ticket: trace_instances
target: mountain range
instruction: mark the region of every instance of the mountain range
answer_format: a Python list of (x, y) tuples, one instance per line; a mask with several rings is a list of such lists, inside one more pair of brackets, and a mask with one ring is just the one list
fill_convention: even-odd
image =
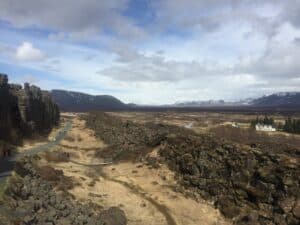
[[(70, 91), (62, 90), (53, 90), (49, 93), (51, 93), (53, 99), (58, 105), (62, 111), (83, 112), (87, 111), (100, 110), (124, 110), (154, 107), (155, 106), (144, 106), (132, 104), (125, 104), (120, 100), (112, 96), (108, 95), (92, 95), (79, 92)], [(223, 107), (291, 107), (300, 107), (300, 92), (281, 92), (276, 94), (267, 95), (257, 98), (253, 99), (249, 98), (244, 100), (227, 102), (223, 100), (194, 101), (178, 102), (174, 104), (157, 106), (155, 107), (164, 108), (180, 108)]]
[(188, 101), (178, 102), (168, 106), (175, 107), (204, 107), (223, 106), (240, 106), (251, 105), (251, 101), (254, 99), (243, 99), (245, 100), (227, 102), (223, 100), (216, 100), (198, 101)]
[(178, 102), (170, 106), (181, 107), (204, 107), (227, 106), (255, 106), (260, 107), (258, 106), (267, 107), (291, 107), (300, 106), (300, 92), (278, 92), (280, 93), (276, 93), (269, 95), (265, 95), (261, 97), (257, 98), (249, 98), (236, 101), (227, 102), (223, 100), (219, 100), (197, 101), (192, 101)]
[(274, 106), (291, 107), (300, 106), (300, 92), (282, 92), (274, 94), (273, 94), (266, 96), (265, 96), (252, 100), (251, 104), (253, 105), (262, 106)]

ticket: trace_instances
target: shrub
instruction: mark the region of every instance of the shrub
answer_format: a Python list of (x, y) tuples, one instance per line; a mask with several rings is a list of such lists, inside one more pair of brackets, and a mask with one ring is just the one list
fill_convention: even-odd
[(39, 174), (41, 178), (47, 181), (51, 182), (56, 185), (59, 190), (67, 190), (72, 189), (75, 185), (72, 178), (64, 176), (64, 174), (62, 170), (57, 170), (50, 166), (42, 166), (36, 168), (37, 173)]
[(75, 138), (73, 136), (67, 135), (65, 138), (66, 141), (74, 142), (75, 140)]
[(68, 162), (69, 160), (69, 153), (65, 152), (55, 151), (51, 151), (53, 152), (46, 152), (45, 155), (45, 159), (49, 162)]

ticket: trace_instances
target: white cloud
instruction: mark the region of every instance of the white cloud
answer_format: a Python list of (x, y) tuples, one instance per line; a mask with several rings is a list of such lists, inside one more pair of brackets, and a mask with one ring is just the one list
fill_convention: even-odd
[(29, 61), (27, 62), (36, 61), (41, 61), (45, 59), (46, 58), (44, 53), (40, 50), (38, 48), (34, 47), (32, 43), (28, 42), (24, 42), (17, 48), (16, 53), (16, 59), (20, 60), (21, 61)]
[[(128, 10), (132, 5), (130, 0), (112, 0), (108, 1), (88, 0), (78, 0), (75, 5), (73, 0), (29, 0), (25, 1), (13, 0), (0, 0), (0, 20), (5, 22), (0, 24), (1, 32), (7, 31), (0, 38), (0, 61), (37, 70), (42, 73), (51, 73), (51, 79), (60, 82), (63, 88), (100, 94), (112, 94), (127, 102), (146, 103), (170, 103), (183, 100), (201, 100), (218, 98), (233, 99), (279, 91), (299, 90), (300, 74), (300, 33), (299, 0), (237, 0), (162, 0), (144, 1), (147, 6), (142, 13), (151, 15), (149, 21), (134, 11), (141, 8), (135, 7)], [(28, 40), (16, 49), (15, 47), (24, 40)], [(46, 74), (41, 82), (46, 85)], [(40, 63), (21, 63), (25, 62), (35, 62), (45, 60)], [(38, 46), (43, 46), (41, 51)]]

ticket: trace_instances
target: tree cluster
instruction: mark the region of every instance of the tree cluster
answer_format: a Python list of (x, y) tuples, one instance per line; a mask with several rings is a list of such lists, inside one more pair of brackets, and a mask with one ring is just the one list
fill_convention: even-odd
[(300, 134), (300, 119), (293, 119), (290, 117), (288, 117), (285, 121), (285, 126), (284, 124), (283, 129), (285, 132), (294, 133)]

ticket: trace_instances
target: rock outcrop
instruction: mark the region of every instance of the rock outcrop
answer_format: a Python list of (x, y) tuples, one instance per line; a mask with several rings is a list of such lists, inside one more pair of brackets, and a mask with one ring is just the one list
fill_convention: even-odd
[(160, 151), (160, 155), (165, 159), (171, 169), (177, 172), (179, 178), (182, 184), (195, 195), (199, 194), (204, 198), (214, 202), (216, 207), (228, 218), (233, 218), (236, 224), (242, 225), (251, 224), (260, 224), (264, 225), (271, 224), (286, 225), (299, 224), (300, 220), (299, 214), (300, 192), (299, 180), (300, 174), (300, 167), (299, 150), (295, 148), (292, 155), (290, 151), (277, 153), (271, 149), (251, 148), (216, 139), (215, 137), (207, 135), (186, 136), (179, 134), (172, 137), (168, 137)]
[[(127, 221), (125, 214), (122, 210), (116, 207), (112, 207), (105, 210), (100, 206), (92, 203), (82, 204), (74, 200), (71, 195), (64, 191), (54, 191), (55, 187), (49, 180), (45, 180), (41, 174), (34, 158), (25, 158), (17, 163), (15, 170), (18, 176), (11, 177), (6, 188), (5, 205), (0, 205), (0, 224), (2, 224), (1, 219), (6, 221), (5, 225), (15, 224), (26, 225), (82, 225), (126, 225)], [(62, 172), (57, 171), (58, 176), (63, 176)]]
[(50, 131), (52, 127), (58, 124), (59, 120), (59, 110), (57, 105), (53, 102), (49, 93), (37, 87), (26, 83), (23, 89), (21, 85), (9, 84), (7, 75), (3, 74), (0, 74), (0, 140), (10, 143), (17, 144), (23, 137), (35, 134), (41, 134)]
[(21, 127), (22, 125), (20, 111), (18, 105), (18, 95), (14, 94), (17, 90), (18, 89), (15, 89), (15, 85), (12, 89), (11, 87), (8, 83), (8, 79), (7, 75), (4, 75), (0, 74), (0, 140), (4, 141), (13, 142), (17, 141), (17, 137), (19, 136), (19, 132), (21, 131)]
[(95, 130), (96, 136), (100, 137), (103, 140), (109, 145), (106, 149), (98, 153), (100, 157), (109, 158), (116, 160), (131, 159), (136, 160), (144, 156), (154, 147), (158, 145), (165, 139), (168, 134), (176, 132), (180, 132), (180, 128), (173, 126), (168, 126), (161, 124), (148, 123), (144, 124), (140, 124), (129, 121), (122, 121), (121, 119), (111, 116), (106, 113), (100, 112), (92, 112), (85, 116), (84, 118), (88, 127)]

